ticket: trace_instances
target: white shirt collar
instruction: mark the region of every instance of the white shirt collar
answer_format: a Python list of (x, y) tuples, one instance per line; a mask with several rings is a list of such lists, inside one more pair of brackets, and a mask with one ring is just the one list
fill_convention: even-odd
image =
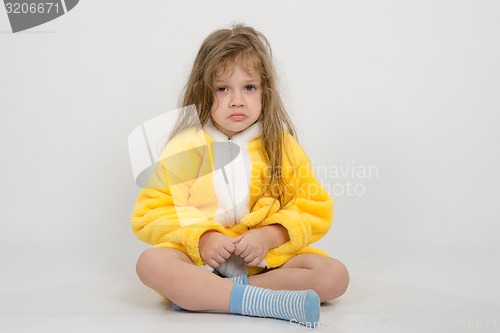
[[(235, 143), (246, 143), (258, 137), (262, 134), (261, 122), (257, 121), (246, 129), (236, 134), (231, 137), (231, 141)], [(209, 119), (207, 123), (204, 127), (204, 129), (215, 141), (220, 142), (228, 141), (228, 137), (223, 133), (218, 130), (210, 119)]]

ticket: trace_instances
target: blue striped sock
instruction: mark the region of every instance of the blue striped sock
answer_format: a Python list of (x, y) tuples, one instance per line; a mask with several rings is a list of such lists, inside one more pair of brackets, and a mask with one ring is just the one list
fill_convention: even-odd
[(231, 277), (227, 277), (227, 279), (231, 280), (232, 282), (244, 285), (248, 285), (248, 276), (244, 274), (242, 275), (240, 275)]
[[(243, 274), (238, 276), (228, 277), (226, 279), (230, 280), (236, 284), (237, 283), (243, 285), (248, 285), (248, 276)], [(179, 306), (172, 302), (172, 308), (176, 311), (188, 311), (183, 308)]]
[(183, 308), (179, 306), (172, 302), (172, 308), (176, 311), (188, 311)]
[(315, 327), (319, 321), (320, 311), (320, 300), (318, 295), (312, 290), (291, 291), (283, 290), (272, 290), (248, 285), (234, 284), (231, 295), (230, 302), (230, 312), (250, 316), (276, 318), (301, 323), (309, 327)]

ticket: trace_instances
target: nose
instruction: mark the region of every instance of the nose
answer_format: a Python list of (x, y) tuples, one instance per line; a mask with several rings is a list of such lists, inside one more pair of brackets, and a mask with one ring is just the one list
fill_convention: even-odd
[(242, 92), (238, 91), (233, 91), (231, 95), (230, 104), (231, 107), (239, 107), (244, 105), (244, 98)]

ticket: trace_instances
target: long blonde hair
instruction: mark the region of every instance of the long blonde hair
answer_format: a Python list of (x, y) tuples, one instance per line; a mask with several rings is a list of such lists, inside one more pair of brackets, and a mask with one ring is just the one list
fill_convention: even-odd
[[(236, 24), (230, 29), (220, 29), (209, 35), (203, 42), (194, 61), (193, 67), (180, 100), (180, 107), (186, 111), (181, 113), (170, 138), (188, 127), (203, 127), (207, 123), (211, 116), (210, 110), (214, 101), (215, 81), (218, 70), (237, 64), (242, 65), (246, 71), (256, 70), (260, 74), (262, 87), (262, 110), (259, 118), (262, 126), (262, 141), (264, 149), (263, 154), (270, 168), (270, 172), (264, 193), (269, 190), (272, 195), (284, 206), (291, 198), (290, 188), (282, 174), (284, 154), (286, 142), (285, 132), (295, 137), (295, 129), (285, 109), (277, 87), (275, 71), (272, 60), (272, 50), (266, 37), (260, 32), (251, 27), (240, 24)], [(190, 112), (188, 106), (196, 106), (196, 113)]]

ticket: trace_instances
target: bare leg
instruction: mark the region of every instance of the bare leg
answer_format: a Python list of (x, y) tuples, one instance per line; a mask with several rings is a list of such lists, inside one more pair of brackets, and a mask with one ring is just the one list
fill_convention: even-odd
[(342, 295), (346, 291), (349, 281), (349, 275), (347, 269), (340, 261), (320, 255), (308, 254), (303, 254), (294, 257), (280, 267), (261, 274), (255, 275), (249, 277), (249, 284), (252, 285), (275, 290), (301, 290), (312, 289), (319, 295), (321, 302), (332, 300)]
[(137, 265), (137, 273), (142, 282), (147, 286), (157, 291), (184, 309), (193, 310), (215, 310), (228, 312), (231, 292), (233, 283), (193, 264), (187, 255), (175, 249), (157, 248), (152, 248), (145, 251), (138, 260)]

